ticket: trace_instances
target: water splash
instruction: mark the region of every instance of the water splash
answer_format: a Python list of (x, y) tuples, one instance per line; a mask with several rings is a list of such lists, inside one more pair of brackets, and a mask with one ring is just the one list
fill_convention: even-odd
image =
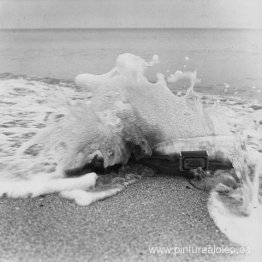
[[(71, 83), (61, 80), (39, 79), (22, 76), (5, 75), (0, 77), (1, 110), (0, 131), (1, 182), (22, 181), (45, 181), (56, 177), (59, 172), (63, 172), (67, 168), (78, 167), (92, 160), (97, 154), (103, 157), (106, 165), (112, 165), (118, 163), (125, 163), (132, 152), (138, 156), (149, 155), (156, 149), (168, 151), (171, 145), (168, 141), (172, 141), (172, 150), (208, 149), (213, 153), (230, 148), (235, 152), (236, 141), (232, 137), (243, 136), (246, 144), (246, 156), (254, 162), (258, 152), (262, 152), (262, 105), (258, 101), (244, 100), (229, 97), (201, 95), (194, 91), (194, 86), (197, 82), (197, 73), (177, 71), (167, 77), (167, 82), (162, 74), (157, 74), (158, 82), (150, 83), (144, 75), (146, 69), (159, 62), (158, 56), (154, 56), (150, 62), (131, 54), (124, 54), (119, 56), (113, 69), (104, 75), (83, 74), (76, 77), (75, 81), (78, 87)], [(176, 96), (168, 89), (168, 84), (186, 78), (191, 80), (185, 96)], [(259, 190), (252, 184), (258, 184), (256, 180), (246, 178), (246, 183), (253, 193)], [(86, 195), (76, 191), (73, 195), (81, 202)], [(247, 172), (243, 157), (238, 159), (241, 168)], [(127, 176), (122, 176), (123, 180), (127, 182)], [(84, 181), (89, 182), (88, 178), (84, 177)], [(210, 209), (211, 214), (214, 205)], [(118, 192), (119, 188), (113, 191)], [(70, 197), (66, 192), (65, 196)], [(34, 190), (33, 195), (37, 195)]]

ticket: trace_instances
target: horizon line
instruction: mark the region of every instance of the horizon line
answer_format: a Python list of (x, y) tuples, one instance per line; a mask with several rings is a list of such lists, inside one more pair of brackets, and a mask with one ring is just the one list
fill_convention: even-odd
[(262, 28), (253, 28), (245, 27), (247, 28), (241, 27), (56, 27), (58, 28), (52, 27), (46, 27), (32, 28), (26, 27), (24, 28), (0, 28), (0, 31), (23, 30), (141, 30), (150, 29), (161, 30), (159, 29), (168, 30), (218, 30), (254, 30), (258, 31), (262, 30)]

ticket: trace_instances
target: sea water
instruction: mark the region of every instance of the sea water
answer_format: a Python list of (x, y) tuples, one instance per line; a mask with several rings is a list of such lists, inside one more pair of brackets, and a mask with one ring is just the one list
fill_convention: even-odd
[[(195, 91), (199, 91), (199, 98), (202, 104), (215, 119), (223, 114), (227, 119), (232, 134), (245, 134), (249, 140), (249, 146), (258, 152), (262, 152), (262, 142), (261, 129), (262, 123), (261, 80), (261, 31), (240, 31), (228, 30), (224, 31), (192, 30), (91, 30), (29, 31), (1, 31), (0, 100), (0, 138), (1, 144), (0, 148), (1, 168), (5, 168), (6, 164), (14, 164), (13, 157), (20, 146), (36, 134), (44, 127), (58, 121), (68, 114), (68, 108), (75, 103), (88, 103), (92, 93), (85, 89), (76, 86), (72, 80), (77, 74), (84, 72), (99, 74), (106, 72), (115, 65), (116, 57), (121, 53), (130, 52), (147, 59), (156, 53), (161, 61), (145, 73), (151, 82), (156, 82), (158, 77), (154, 72), (161, 72), (163, 80), (177, 97), (183, 98), (187, 92), (189, 86), (187, 82), (179, 82), (180, 75), (184, 72), (197, 71), (201, 81), (196, 81)], [(214, 215), (216, 223), (220, 226), (223, 220)], [(52, 164), (46, 168), (53, 169)], [(158, 60), (155, 55), (154, 62)], [(211, 209), (210, 213), (215, 214)]]
[(158, 54), (162, 61), (155, 70), (168, 75), (168, 71), (173, 72), (177, 70), (197, 70), (201, 82), (197, 84), (196, 89), (209, 94), (225, 94), (253, 98), (262, 98), (262, 31), (256, 30), (230, 30), (200, 29), (196, 30), (184, 29), (103, 29), (96, 30), (73, 29), (64, 29), (60, 30), (12, 30), (0, 31), (0, 73), (11, 73), (15, 75), (22, 75), (71, 80), (78, 74), (87, 72), (97, 74), (101, 74), (108, 71), (114, 66), (115, 58), (121, 53), (132, 53), (147, 59), (151, 58), (152, 54)]

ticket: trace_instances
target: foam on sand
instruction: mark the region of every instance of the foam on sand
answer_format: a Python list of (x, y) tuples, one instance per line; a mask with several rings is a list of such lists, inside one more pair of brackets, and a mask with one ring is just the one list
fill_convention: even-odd
[(253, 210), (249, 216), (243, 216), (243, 214), (239, 213), (238, 205), (233, 199), (226, 196), (221, 195), (217, 192), (213, 191), (209, 197), (208, 206), (209, 213), (215, 223), (222, 232), (228, 237), (230, 241), (241, 245), (250, 248), (250, 256), (246, 257), (246, 261), (260, 261), (262, 253), (261, 248), (262, 222), (262, 206), (261, 204), (257, 206)]
[[(241, 244), (245, 235), (234, 237), (239, 225), (231, 223), (232, 219), (242, 221), (246, 228), (250, 225), (249, 221), (256, 221), (259, 211), (254, 211), (254, 205), (257, 201), (259, 176), (261, 171), (257, 164), (258, 152), (262, 150), (261, 105), (256, 101), (248, 101), (216, 96), (200, 95), (194, 91), (194, 86), (198, 81), (196, 72), (186, 72), (178, 71), (166, 78), (161, 73), (157, 74), (157, 83), (150, 83), (143, 73), (151, 66), (159, 62), (158, 56), (154, 56), (150, 62), (131, 54), (122, 54), (117, 59), (115, 67), (104, 75), (83, 74), (76, 77), (75, 81), (78, 86), (58, 80), (38, 79), (8, 75), (0, 78), (1, 94), (0, 107), (1, 111), (0, 128), (1, 134), (0, 156), (1, 160), (0, 195), (6, 194), (11, 197), (24, 197), (59, 191), (63, 197), (75, 200), (79, 204), (86, 205), (119, 192), (128, 180), (128, 174), (121, 177), (123, 184), (115, 183), (116, 177), (109, 181), (107, 190), (96, 191), (97, 174), (91, 173), (71, 181), (64, 176), (68, 170), (80, 169), (96, 157), (103, 158), (105, 167), (117, 164), (126, 164), (132, 153), (137, 158), (151, 155), (153, 150), (159, 150), (166, 153), (170, 150), (208, 150), (211, 154), (221, 156), (221, 152), (232, 161), (243, 186), (242, 191), (226, 196), (235, 200), (237, 195), (244, 198), (240, 201), (230, 202), (232, 207), (244, 207), (244, 211), (251, 214), (244, 217), (242, 213), (232, 216), (229, 212), (230, 206), (224, 206), (225, 200), (214, 191), (209, 202), (209, 211), (215, 222), (229, 238)], [(190, 79), (190, 85), (185, 95), (176, 96), (168, 89), (168, 84), (185, 78)], [(226, 228), (231, 224), (231, 229), (226, 231), (222, 228)], [(262, 210), (257, 204), (257, 210)], [(23, 186), (23, 191), (19, 186)]]

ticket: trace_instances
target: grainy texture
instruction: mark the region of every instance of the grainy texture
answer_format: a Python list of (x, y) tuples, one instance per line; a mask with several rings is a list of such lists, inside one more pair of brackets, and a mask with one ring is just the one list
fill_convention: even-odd
[(34, 199), (0, 199), (0, 261), (117, 261), (222, 261), (239, 260), (239, 257), (227, 255), (212, 255), (184, 254), (176, 257), (172, 254), (166, 255), (149, 254), (148, 246), (214, 246), (233, 246), (217, 228), (208, 214), (207, 207), (207, 193), (193, 189), (183, 177), (176, 177), (160, 176), (151, 178), (145, 178), (139, 183), (132, 185), (118, 195), (87, 207), (81, 207), (70, 201), (60, 198), (55, 195), (48, 195), (43, 198), (39, 197)]

